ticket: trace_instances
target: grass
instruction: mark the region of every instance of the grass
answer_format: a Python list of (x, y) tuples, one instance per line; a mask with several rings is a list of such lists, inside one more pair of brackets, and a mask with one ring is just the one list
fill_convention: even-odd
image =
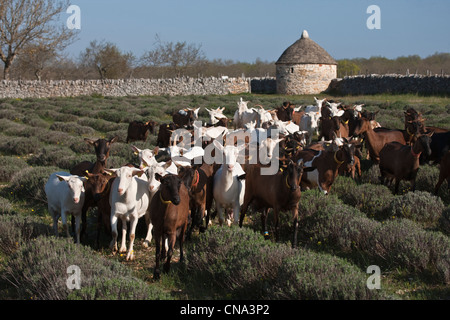
[[(268, 109), (280, 106), (285, 100), (297, 105), (308, 105), (314, 102), (313, 95), (299, 96), (244, 94), (240, 95), (129, 97), (114, 98), (98, 96), (86, 97), (35, 99), (1, 99), (0, 106), (5, 108), (0, 114), (0, 162), (4, 168), (0, 177), (0, 197), (8, 200), (15, 214), (39, 217), (44, 224), (51, 225), (52, 221), (47, 211), (45, 200), (40, 196), (33, 198), (32, 190), (23, 187), (18, 181), (26, 182), (28, 178), (18, 179), (25, 169), (32, 173), (37, 165), (69, 167), (72, 161), (93, 159), (93, 148), (84, 146), (82, 138), (110, 138), (116, 134), (125, 135), (128, 122), (132, 120), (154, 120), (160, 123), (169, 123), (173, 111), (186, 107), (201, 107), (200, 117), (204, 122), (209, 118), (205, 108), (226, 107), (225, 114), (232, 118), (240, 96), (249, 102), (249, 108), (259, 103)], [(198, 274), (194, 276), (186, 270), (186, 266), (180, 263), (177, 249), (172, 264), (172, 271), (157, 282), (153, 281), (154, 247), (144, 248), (142, 242), (146, 233), (140, 221), (135, 248), (136, 260), (132, 262), (125, 261), (125, 256), (111, 254), (108, 248), (110, 239), (103, 232), (101, 238), (101, 248), (95, 251), (98, 255), (115, 260), (131, 269), (136, 277), (167, 292), (174, 299), (202, 300), (207, 299), (230, 299), (230, 293), (222, 292), (212, 285), (208, 278)], [(424, 114), (427, 119), (427, 124), (450, 128), (450, 100), (445, 97), (410, 95), (386, 95), (327, 97), (348, 104), (365, 104), (365, 108), (370, 111), (380, 110), (377, 119), (382, 125), (401, 128), (403, 121), (403, 111), (408, 107), (413, 107)], [(437, 281), (425, 273), (418, 273), (399, 266), (382, 269), (382, 289), (405, 300), (450, 299), (449, 287)], [(368, 161), (363, 161), (363, 181), (357, 183), (339, 176), (334, 193), (338, 205), (348, 203), (361, 211), (367, 221), (383, 222), (371, 206), (382, 205), (385, 209), (391, 196), (373, 196), (364, 200), (349, 198), (347, 193), (365, 183), (376, 184), (376, 172)], [(371, 260), (353, 248), (349, 253), (333, 249), (332, 254), (350, 261), (364, 272), (364, 266), (371, 264)], [(121, 141), (111, 150), (110, 163), (119, 164), (124, 161), (136, 161), (127, 145)], [(425, 192), (432, 192), (437, 172), (436, 167), (425, 167), (419, 177), (418, 189)], [(281, 244), (290, 244), (292, 222), (289, 213), (281, 213)], [(91, 211), (88, 220), (88, 236), (86, 246), (95, 248), (95, 211)], [(250, 212), (245, 221), (245, 227), (260, 232), (260, 214)], [(15, 294), (7, 282), (0, 280), (0, 299), (16, 299)], [(303, 239), (299, 245), (315, 252), (327, 252), (326, 246)], [(442, 187), (438, 195), (446, 208), (450, 206), (450, 198), (446, 187)], [(138, 142), (139, 148), (152, 148), (157, 137), (152, 136), (145, 142)], [(0, 251), (0, 278), (9, 257)], [(435, 216), (432, 224), (421, 221), (431, 231), (439, 232)], [(186, 244), (185, 251), (192, 250), (193, 242), (203, 236), (194, 232), (192, 241)], [(370, 188), (366, 186), (360, 194), (375, 192), (378, 187)], [(270, 213), (267, 224), (271, 227), (273, 218)], [(39, 177), (33, 177), (32, 182), (37, 183)], [(315, 95), (320, 99), (326, 95)], [(34, 127), (36, 131), (31, 131), (30, 127)]]

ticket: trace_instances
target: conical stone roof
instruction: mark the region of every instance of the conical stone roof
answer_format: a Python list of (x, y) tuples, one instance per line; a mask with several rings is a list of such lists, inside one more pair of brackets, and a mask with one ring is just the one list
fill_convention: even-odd
[(300, 39), (293, 44), (285, 50), (276, 63), (277, 64), (332, 64), (337, 65), (337, 62), (319, 45), (309, 38), (308, 32), (304, 30)]

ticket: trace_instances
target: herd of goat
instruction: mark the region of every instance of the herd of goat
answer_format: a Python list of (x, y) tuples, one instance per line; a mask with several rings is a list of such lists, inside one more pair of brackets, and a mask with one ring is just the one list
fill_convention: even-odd
[[(160, 276), (160, 260), (166, 259), (163, 270), (168, 271), (177, 238), (180, 248), (180, 260), (183, 260), (183, 243), (195, 227), (204, 232), (210, 222), (213, 202), (221, 225), (226, 222), (242, 225), (249, 206), (262, 213), (262, 225), (264, 236), (268, 236), (266, 225), (268, 210), (273, 208), (275, 237), (278, 238), (279, 211), (290, 211), (294, 222), (293, 247), (297, 245), (298, 206), (302, 190), (317, 188), (328, 194), (338, 174), (350, 174), (354, 179), (361, 175), (360, 162), (363, 144), (367, 151), (367, 158), (379, 165), (382, 183), (391, 183), (395, 180), (395, 194), (401, 180), (411, 181), (413, 190), (420, 163), (432, 161), (440, 164), (440, 174), (435, 193), (446, 178), (450, 185), (450, 133), (445, 129), (425, 126), (423, 116), (411, 108), (405, 111), (405, 126), (404, 130), (383, 128), (375, 119), (376, 114), (363, 110), (363, 105), (346, 105), (325, 99), (315, 99), (315, 105), (296, 107), (288, 102), (273, 110), (265, 110), (262, 106), (248, 107), (248, 102), (240, 100), (230, 128), (229, 119), (223, 114), (224, 108), (208, 109), (209, 121), (203, 126), (198, 120), (199, 109), (183, 109), (172, 114), (173, 122), (166, 124), (153, 122), (130, 122), (126, 142), (146, 140), (149, 133), (158, 135), (157, 146), (152, 150), (130, 146), (139, 158), (139, 164), (128, 163), (117, 169), (108, 168), (107, 163), (112, 144), (119, 138), (93, 140), (83, 139), (95, 148), (96, 162), (83, 161), (67, 172), (56, 172), (50, 176), (45, 186), (49, 212), (53, 217), (55, 233), (58, 234), (58, 219), (62, 218), (64, 232), (69, 236), (67, 217), (72, 214), (72, 224), (77, 244), (86, 231), (86, 216), (89, 208), (98, 207), (97, 246), (102, 227), (112, 237), (110, 248), (114, 251), (127, 252), (127, 260), (134, 260), (133, 247), (138, 220), (144, 216), (148, 228), (144, 245), (150, 245), (151, 239), (155, 239), (156, 253), (155, 279)], [(177, 135), (180, 129), (192, 133), (201, 142)], [(121, 223), (122, 230), (121, 247), (117, 247), (118, 227)], [(275, 163), (277, 169), (270, 174), (262, 173)], [(206, 150), (219, 161), (207, 161)], [(128, 250), (126, 244), (128, 222), (130, 227)], [(252, 161), (253, 154), (250, 150), (256, 151), (258, 162)]]

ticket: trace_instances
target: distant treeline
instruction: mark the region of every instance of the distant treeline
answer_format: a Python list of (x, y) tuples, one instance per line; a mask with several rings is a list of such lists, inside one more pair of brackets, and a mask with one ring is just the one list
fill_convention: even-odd
[(342, 77), (363, 74), (389, 74), (393, 73), (398, 74), (419, 74), (423, 75), (450, 74), (450, 53), (436, 53), (425, 58), (421, 58), (419, 55), (402, 56), (395, 59), (390, 59), (378, 56), (367, 59), (365, 58), (343, 59), (338, 61), (338, 78)]
[[(58, 54), (47, 54), (37, 55), (33, 52), (19, 56), (11, 67), (10, 74), (10, 80), (29, 80), (33, 79), (44, 80), (113, 79), (146, 78), (172, 78), (181, 76), (198, 77), (218, 77), (222, 76), (237, 77), (276, 77), (276, 67), (274, 61), (264, 61), (258, 58), (253, 62), (244, 62), (218, 59), (208, 60), (198, 46), (184, 42), (172, 43), (160, 43), (158, 47), (148, 52), (141, 57), (135, 57), (132, 53), (121, 51), (114, 43), (93, 41), (77, 58), (71, 58)], [(404, 56), (393, 59), (378, 56), (369, 58), (359, 58), (338, 60), (338, 78), (362, 74), (387, 74), (391, 73), (404, 74), (450, 74), (450, 53), (436, 53), (425, 58), (416, 55)]]

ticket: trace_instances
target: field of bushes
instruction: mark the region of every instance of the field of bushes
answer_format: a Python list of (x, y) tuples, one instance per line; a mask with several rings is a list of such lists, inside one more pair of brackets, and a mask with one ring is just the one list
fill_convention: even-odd
[[(131, 299), (195, 300), (204, 299), (324, 299), (450, 299), (450, 197), (445, 182), (436, 197), (432, 194), (439, 175), (439, 166), (425, 165), (419, 169), (416, 192), (410, 192), (408, 183), (402, 183), (400, 195), (393, 196), (391, 188), (378, 184), (379, 169), (368, 160), (362, 160), (362, 177), (357, 182), (348, 177), (339, 176), (327, 197), (316, 190), (304, 191), (300, 203), (299, 249), (291, 249), (292, 221), (289, 213), (281, 213), (280, 241), (266, 241), (261, 234), (260, 214), (250, 212), (242, 227), (219, 227), (216, 219), (204, 234), (195, 233), (185, 246), (186, 260), (182, 265), (175, 256), (172, 270), (158, 281), (152, 279), (154, 263), (154, 246), (145, 249), (142, 245), (145, 233), (144, 223), (140, 222), (135, 246), (136, 260), (128, 263), (121, 254), (112, 255), (108, 248), (109, 238), (103, 234), (100, 248), (95, 247), (96, 210), (91, 210), (88, 217), (88, 235), (83, 245), (76, 246), (71, 239), (53, 237), (52, 221), (47, 210), (44, 185), (50, 173), (61, 170), (68, 171), (76, 164), (84, 160), (95, 161), (94, 149), (83, 141), (85, 137), (93, 139), (119, 137), (118, 142), (112, 145), (108, 167), (118, 167), (129, 162), (137, 163), (137, 159), (126, 140), (128, 123), (133, 120), (171, 122), (171, 111), (187, 107), (201, 107), (200, 116), (206, 121), (206, 108), (226, 107), (225, 113), (231, 118), (241, 96), (172, 96), (111, 98), (98, 96), (70, 98), (28, 99), (0, 99), (0, 300)], [(368, 111), (379, 111), (377, 121), (388, 128), (404, 128), (404, 111), (410, 106), (423, 113), (427, 124), (450, 129), (450, 100), (444, 97), (425, 97), (413, 95), (374, 95), (376, 96), (330, 97), (348, 104), (364, 103)], [(313, 104), (313, 96), (241, 95), (250, 105), (261, 104), (267, 109), (276, 107), (288, 100), (297, 105)], [(78, 265), (83, 273), (81, 290), (69, 290), (66, 285), (69, 265)], [(368, 290), (367, 281), (370, 275), (366, 268), (375, 264), (381, 269), (381, 289)], [(147, 142), (135, 142), (139, 148), (153, 148), (157, 135), (149, 135)], [(273, 223), (269, 215), (269, 226)]]

